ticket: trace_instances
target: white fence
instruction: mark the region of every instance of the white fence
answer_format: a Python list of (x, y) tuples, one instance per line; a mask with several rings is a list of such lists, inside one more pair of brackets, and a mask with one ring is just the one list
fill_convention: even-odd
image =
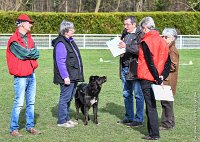
[[(107, 41), (115, 37), (120, 36), (120, 34), (75, 34), (74, 37), (76, 43), (80, 49), (108, 49), (108, 47), (106, 45), (106, 41)], [(177, 40), (176, 43), (176, 47), (179, 49), (200, 49), (200, 35), (179, 35)], [(51, 46), (51, 41), (56, 38), (57, 35), (55, 34), (33, 34), (33, 37), (35, 42), (38, 49), (50, 49), (54, 48)], [(12, 34), (0, 34), (0, 49), (6, 49), (7, 43), (8, 40), (11, 35)]]

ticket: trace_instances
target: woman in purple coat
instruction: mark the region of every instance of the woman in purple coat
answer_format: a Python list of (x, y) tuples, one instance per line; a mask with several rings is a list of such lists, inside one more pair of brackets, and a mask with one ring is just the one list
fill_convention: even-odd
[(73, 97), (74, 92), (76, 88), (78, 82), (82, 82), (84, 81), (83, 72), (83, 67), (80, 52), (73, 38), (72, 38), (75, 31), (74, 26), (72, 22), (66, 21), (65, 20), (61, 23), (58, 37), (52, 41), (52, 45), (54, 48), (53, 52), (54, 66), (54, 84), (59, 84), (60, 86), (60, 97), (58, 105), (58, 119), (57, 123), (59, 127), (63, 127), (70, 128), (75, 127), (78, 123), (71, 120), (70, 119), (69, 115), (70, 103)]

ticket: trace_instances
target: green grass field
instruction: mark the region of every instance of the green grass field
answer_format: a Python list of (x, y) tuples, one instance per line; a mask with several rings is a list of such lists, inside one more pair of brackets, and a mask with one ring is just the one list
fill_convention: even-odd
[[(37, 91), (35, 107), (35, 127), (41, 131), (42, 135), (32, 136), (25, 131), (25, 109), (23, 108), (20, 115), (19, 123), (21, 127), (20, 131), (24, 136), (20, 138), (14, 138), (9, 135), (9, 128), (10, 116), (13, 103), (14, 94), (13, 87), (13, 77), (9, 75), (5, 58), (5, 50), (0, 50), (0, 142), (70, 142), (134, 142), (145, 141), (140, 138), (147, 134), (146, 121), (146, 114), (145, 116), (144, 127), (134, 128), (128, 128), (124, 126), (115, 124), (118, 120), (123, 118), (124, 112), (124, 107), (122, 95), (121, 82), (118, 71), (118, 58), (113, 58), (109, 50), (81, 50), (84, 66), (85, 81), (88, 82), (89, 75), (106, 75), (108, 79), (104, 85), (100, 94), (100, 98), (98, 118), (101, 125), (95, 125), (91, 120), (88, 126), (83, 126), (83, 122), (79, 118), (79, 124), (76, 128), (70, 129), (62, 128), (58, 128), (56, 123), (57, 121), (57, 105), (59, 97), (59, 86), (52, 84), (53, 70), (52, 50), (40, 50), (39, 66), (36, 71), (37, 81)], [(180, 50), (180, 58), (179, 75), (177, 93), (175, 97), (175, 109), (176, 125), (175, 129), (168, 131), (160, 131), (161, 137), (160, 142), (187, 142), (200, 141), (200, 118), (199, 114), (200, 76), (199, 72), (200, 68), (200, 50)], [(71, 116), (74, 120), (75, 113), (74, 100), (71, 106)], [(160, 121), (161, 109), (160, 102), (158, 100), (157, 107)], [(193, 63), (193, 65), (183, 65), (181, 64), (189, 63), (190, 59)], [(92, 110), (91, 108), (90, 113), (92, 120), (93, 120)], [(98, 60), (103, 57), (104, 63)]]

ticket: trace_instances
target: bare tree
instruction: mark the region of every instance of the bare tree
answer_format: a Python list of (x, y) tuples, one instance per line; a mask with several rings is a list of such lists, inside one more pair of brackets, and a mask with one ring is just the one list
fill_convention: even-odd
[(143, 11), (143, 0), (139, 0), (137, 1), (136, 2), (136, 10), (137, 12), (142, 11)]
[(190, 10), (191, 8), (192, 11), (196, 11), (195, 7), (198, 5), (200, 5), (200, 1), (198, 0), (191, 0), (183, 2), (181, 1), (176, 1), (176, 3), (180, 5), (184, 5), (186, 8), (186, 10)]
[(117, 2), (117, 6), (115, 11), (118, 12), (118, 11), (120, 4), (121, 0), (118, 0)]
[(153, 11), (155, 6), (155, 1), (157, 0), (147, 0), (149, 1), (146, 0), (143, 5), (143, 11)]
[(67, 12), (115, 12), (113, 11), (122, 12), (143, 11), (200, 11), (200, 0), (0, 0), (0, 10), (5, 11), (25, 11), (44, 12), (48, 11)]
[(101, 0), (97, 0), (96, 6), (95, 9), (95, 13), (99, 11), (100, 3), (101, 5)]
[(28, 0), (24, 2), (23, 0), (15, 0), (17, 1), (11, 0), (5, 0), (7, 1), (3, 0), (0, 0), (0, 6), (1, 10), (6, 11), (18, 11), (19, 9), (23, 4), (23, 3), (27, 3)]
[(79, 12), (81, 12), (82, 6), (82, 0), (79, 0), (78, 11)]
[(65, 3), (65, 12), (68, 12), (68, 1), (66, 0)]
[(14, 11), (18, 11), (18, 10), (21, 6), (22, 4), (22, 0), (16, 0), (16, 6)]

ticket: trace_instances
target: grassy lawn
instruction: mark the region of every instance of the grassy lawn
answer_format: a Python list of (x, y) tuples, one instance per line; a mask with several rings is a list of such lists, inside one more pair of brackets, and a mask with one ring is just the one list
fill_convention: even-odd
[[(40, 50), (39, 68), (36, 70), (37, 84), (37, 91), (35, 107), (35, 127), (43, 132), (42, 134), (37, 136), (32, 136), (25, 131), (25, 109), (23, 108), (20, 115), (19, 123), (21, 127), (19, 131), (23, 134), (23, 138), (14, 138), (9, 135), (9, 128), (10, 116), (13, 103), (14, 94), (13, 87), (13, 77), (9, 75), (7, 68), (5, 57), (5, 50), (0, 50), (0, 142), (19, 142), (83, 142), (134, 142), (145, 141), (140, 138), (147, 134), (146, 117), (145, 118), (144, 126), (137, 128), (128, 128), (124, 126), (115, 124), (118, 120), (123, 118), (124, 112), (124, 107), (122, 95), (121, 83), (118, 72), (118, 58), (113, 58), (109, 50), (81, 50), (84, 66), (85, 81), (88, 82), (89, 75), (106, 75), (108, 81), (103, 86), (100, 96), (99, 110), (98, 117), (100, 124), (96, 126), (91, 120), (88, 126), (83, 126), (83, 122), (79, 118), (79, 125), (75, 128), (72, 129), (58, 128), (56, 123), (57, 121), (57, 105), (59, 97), (59, 86), (52, 84), (53, 74), (53, 69), (52, 50)], [(175, 129), (168, 131), (161, 131), (161, 139), (158, 141), (165, 142), (173, 141), (180, 142), (187, 142), (200, 141), (200, 120), (199, 111), (200, 79), (199, 75), (200, 65), (200, 50), (180, 50), (180, 58), (179, 75), (177, 93), (175, 97), (175, 109), (176, 125)], [(74, 120), (75, 113), (74, 100), (71, 106), (71, 116)], [(159, 116), (159, 121), (161, 114), (161, 108), (159, 100), (157, 103)], [(189, 63), (190, 59), (193, 63), (193, 65), (183, 65), (181, 64)], [(91, 108), (90, 113), (92, 120), (93, 120), (92, 110)], [(103, 57), (104, 63), (98, 60)]]

